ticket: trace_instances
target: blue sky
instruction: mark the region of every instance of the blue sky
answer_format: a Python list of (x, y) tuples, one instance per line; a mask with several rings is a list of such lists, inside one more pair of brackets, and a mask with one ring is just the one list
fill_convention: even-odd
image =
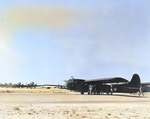
[(33, 81), (38, 84), (64, 84), (64, 80), (69, 79), (71, 75), (77, 78), (92, 79), (112, 77), (120, 76), (129, 80), (131, 79), (133, 74), (137, 73), (140, 75), (142, 82), (150, 82), (149, 78), (150, 76), (150, 9), (150, 2), (147, 0), (143, 1), (133, 0), (134, 1), (126, 0), (110, 0), (106, 1), (98, 0), (78, 0), (74, 1), (66, 0), (28, 0), (24, 1), (16, 0), (12, 1), (0, 0), (0, 83), (10, 83), (8, 82), (16, 83), (21, 82), (25, 84)]

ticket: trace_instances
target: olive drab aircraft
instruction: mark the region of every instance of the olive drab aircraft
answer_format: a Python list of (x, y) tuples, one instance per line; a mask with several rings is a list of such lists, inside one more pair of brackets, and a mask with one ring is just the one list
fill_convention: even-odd
[(139, 96), (142, 95), (144, 96), (143, 91), (143, 86), (150, 85), (150, 83), (145, 83), (147, 84), (143, 85), (142, 86), (140, 78), (138, 74), (134, 74), (131, 80), (132, 81), (129, 81), (125, 79), (120, 77), (109, 78), (95, 79), (91, 80), (79, 79), (75, 79), (72, 75), (71, 78), (68, 80), (64, 82), (66, 82), (65, 87), (69, 90), (75, 91), (77, 92), (81, 92), (79, 93), (83, 94), (87, 92), (89, 95), (96, 94), (102, 94), (104, 93), (113, 95), (111, 94), (116, 93), (133, 93), (133, 94), (138, 92)]
[(28, 88), (36, 88), (37, 84), (36, 84), (33, 82), (30, 83), (25, 86)]

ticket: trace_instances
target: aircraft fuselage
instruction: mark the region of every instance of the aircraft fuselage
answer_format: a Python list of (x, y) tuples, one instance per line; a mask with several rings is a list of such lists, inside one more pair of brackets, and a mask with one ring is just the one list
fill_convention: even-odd
[(136, 93), (140, 91), (141, 81), (140, 83), (140, 78), (138, 74), (134, 74), (130, 82), (124, 82), (124, 84), (112, 84), (116, 82), (117, 83), (119, 83), (115, 81), (121, 81), (121, 83), (123, 79), (123, 81), (127, 81), (125, 79), (121, 78), (113, 78), (105, 80), (92, 81), (88, 81), (81, 79), (69, 79), (66, 86), (67, 86), (67, 89), (78, 92), (81, 92), (81, 94), (85, 94), (83, 93), (88, 92), (88, 94), (94, 94), (92, 93), (97, 94), (104, 93), (109, 94), (109, 93), (113, 94), (113, 92), (116, 93)]

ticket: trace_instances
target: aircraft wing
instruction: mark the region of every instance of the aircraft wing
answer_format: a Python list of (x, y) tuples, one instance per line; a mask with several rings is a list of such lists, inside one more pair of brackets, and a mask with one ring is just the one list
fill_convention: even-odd
[(150, 83), (141, 83), (142, 86), (146, 86), (150, 85)]
[(104, 83), (119, 83), (124, 82), (125, 83), (129, 82), (129, 81), (123, 78), (119, 77), (116, 77), (112, 78), (106, 78), (98, 79), (88, 80), (84, 81), (91, 84), (99, 83), (97, 82)]

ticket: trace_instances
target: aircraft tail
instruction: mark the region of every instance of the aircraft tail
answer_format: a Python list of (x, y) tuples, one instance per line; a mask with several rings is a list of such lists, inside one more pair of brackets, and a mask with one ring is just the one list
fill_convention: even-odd
[(133, 87), (140, 88), (141, 84), (141, 82), (140, 78), (138, 74), (134, 74), (130, 82), (128, 83), (130, 87)]

